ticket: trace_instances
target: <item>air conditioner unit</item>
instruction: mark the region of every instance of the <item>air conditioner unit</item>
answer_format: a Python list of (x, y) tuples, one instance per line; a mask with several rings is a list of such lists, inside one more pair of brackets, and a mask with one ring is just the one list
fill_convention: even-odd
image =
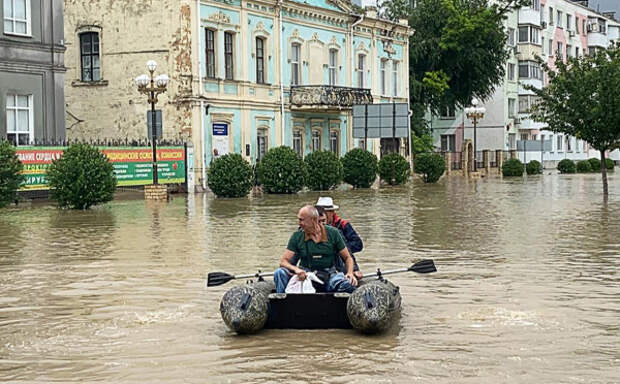
[(570, 32), (569, 30), (569, 37), (574, 37), (575, 36), (575, 32), (571, 30)]
[(519, 124), (521, 123), (521, 119), (519, 118), (514, 118), (514, 124)]
[(517, 55), (519, 52), (518, 47), (516, 46), (514, 46), (512, 47), (514, 55)]
[(587, 32), (592, 32), (593, 30), (593, 26), (592, 24), (588, 24), (586, 28)]
[(541, 22), (541, 26), (543, 29), (547, 27), (547, 22), (543, 21)]

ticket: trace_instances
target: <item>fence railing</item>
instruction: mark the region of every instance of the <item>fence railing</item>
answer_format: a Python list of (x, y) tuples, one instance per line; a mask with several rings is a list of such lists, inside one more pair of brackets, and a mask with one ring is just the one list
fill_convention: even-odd
[[(517, 151), (504, 151), (488, 150), (488, 164), (489, 168), (498, 168), (499, 164), (504, 162), (512, 157), (517, 157)], [(441, 151), (440, 153), (447, 162), (448, 155), (450, 158), (450, 170), (463, 170), (463, 159), (464, 153), (460, 151)], [(477, 151), (475, 155), (476, 167), (480, 169), (486, 168), (484, 153), (487, 151)]]

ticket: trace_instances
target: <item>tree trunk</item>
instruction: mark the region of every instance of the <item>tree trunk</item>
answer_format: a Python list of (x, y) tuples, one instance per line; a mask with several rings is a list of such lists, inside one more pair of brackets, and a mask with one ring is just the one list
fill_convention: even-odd
[(606, 151), (602, 150), (600, 151), (601, 157), (601, 167), (602, 173), (603, 189), (603, 193), (606, 198), (608, 195), (608, 188), (607, 173), (605, 156), (605, 152)]

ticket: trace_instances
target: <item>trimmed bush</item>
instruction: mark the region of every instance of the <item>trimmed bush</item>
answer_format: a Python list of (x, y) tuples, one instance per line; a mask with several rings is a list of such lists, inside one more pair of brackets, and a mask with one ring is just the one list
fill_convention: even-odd
[(576, 168), (575, 164), (572, 160), (568, 159), (563, 159), (558, 163), (557, 168), (560, 173), (574, 173), (576, 172)]
[(316, 151), (305, 157), (304, 161), (306, 169), (306, 176), (305, 183), (308, 188), (312, 190), (328, 190), (333, 188), (341, 183), (343, 178), (343, 167), (341, 162), (337, 155), (330, 151)]
[(270, 149), (260, 162), (258, 168), (258, 175), (259, 183), (263, 186), (264, 192), (282, 194), (287, 193), (295, 193), (302, 189), (306, 173), (304, 163), (301, 157), (289, 147), (285, 146), (282, 146)]
[(608, 158), (605, 159), (606, 164), (606, 168), (609, 170), (613, 170), (615, 166), (615, 165), (614, 161)]
[(231, 198), (247, 196), (254, 184), (254, 178), (252, 166), (239, 154), (232, 153), (216, 158), (211, 165), (208, 171), (208, 187), (219, 197), (229, 197)]
[[(576, 163), (576, 171), (582, 173), (592, 172), (592, 169), (591, 162), (587, 160), (581, 160)], [(599, 164), (600, 166), (600, 162), (599, 160)]]
[[(601, 163), (600, 159), (596, 158), (591, 158), (587, 160), (589, 163), (591, 167), (591, 171), (595, 172), (600, 171), (601, 171)], [(577, 166), (577, 170), (579, 171), (579, 169)]]
[(422, 175), (422, 179), (427, 183), (434, 183), (438, 181), (443, 174), (445, 170), (445, 162), (444, 158), (440, 155), (436, 153), (423, 153), (416, 156), (415, 160), (415, 164), (414, 168), (415, 172)]
[(346, 183), (350, 184), (355, 188), (368, 188), (375, 182), (378, 165), (377, 157), (369, 151), (359, 148), (355, 148), (348, 152), (342, 159), (344, 177), (343, 178)]
[(524, 165), (518, 158), (512, 158), (503, 163), (502, 168), (502, 172), (503, 176), (507, 177), (518, 176), (522, 176), (524, 171)]
[(535, 160), (532, 160), (526, 164), (526, 171), (528, 175), (542, 174), (542, 165), (539, 161)]
[(17, 200), (17, 191), (20, 186), (25, 180), (25, 176), (21, 174), (23, 166), (15, 152), (14, 148), (8, 141), (0, 140), (0, 208), (1, 208)]
[(381, 179), (392, 185), (399, 185), (404, 183), (407, 181), (410, 174), (410, 166), (408, 162), (404, 157), (397, 153), (392, 153), (382, 157), (378, 164), (378, 172)]
[(113, 199), (117, 181), (113, 171), (113, 167), (105, 155), (96, 148), (87, 144), (74, 144), (65, 150), (61, 158), (53, 161), (47, 171), (47, 178), (51, 191), (51, 198), (56, 200), (60, 207), (76, 209), (87, 209), (94, 205), (107, 202)]

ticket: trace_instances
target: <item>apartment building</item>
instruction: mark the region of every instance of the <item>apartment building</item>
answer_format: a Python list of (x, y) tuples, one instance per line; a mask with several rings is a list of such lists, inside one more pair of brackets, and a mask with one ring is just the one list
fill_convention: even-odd
[[(549, 0), (533, 0), (531, 6), (522, 8), (512, 13), (505, 23), (511, 55), (506, 65), (506, 76), (503, 83), (498, 86), (493, 97), (485, 102), (486, 115), (477, 126), (478, 150), (518, 150), (521, 160), (529, 161), (534, 158), (551, 166), (561, 159), (570, 158), (575, 160), (598, 156), (583, 140), (545, 130), (545, 125), (529, 118), (528, 111), (531, 105), (537, 101), (533, 93), (525, 89), (525, 84), (540, 88), (549, 82), (536, 60), (539, 56), (553, 69), (557, 60), (586, 55), (606, 47), (620, 38), (620, 24), (611, 13), (601, 13), (587, 7), (587, 1)], [(435, 146), (445, 151), (460, 151), (463, 139), (473, 138), (473, 125), (461, 111), (448, 111), (444, 115), (432, 118), (432, 128)], [(616, 160), (620, 160), (620, 151), (614, 151), (610, 156)]]

